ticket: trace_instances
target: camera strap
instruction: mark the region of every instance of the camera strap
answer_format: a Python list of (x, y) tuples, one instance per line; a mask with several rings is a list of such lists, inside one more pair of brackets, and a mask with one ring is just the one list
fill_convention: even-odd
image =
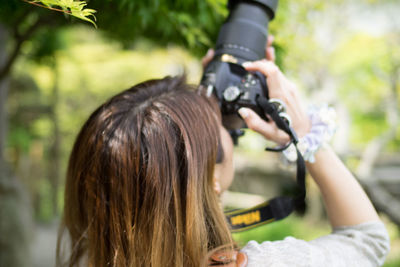
[(297, 154), (297, 170), (296, 174), (297, 188), (298, 191), (295, 196), (284, 196), (276, 197), (259, 205), (246, 209), (242, 209), (225, 212), (227, 220), (231, 227), (231, 232), (238, 232), (247, 230), (262, 225), (285, 218), (292, 213), (295, 209), (304, 207), (305, 199), (306, 195), (305, 178), (306, 169), (304, 160), (300, 152), (297, 147), (298, 139), (296, 134), (292, 127), (285, 120), (280, 117), (276, 107), (263, 97), (259, 97), (257, 100), (259, 106), (271, 119), (275, 121), (276, 125), (290, 136), (291, 142), (283, 147), (275, 148), (267, 148), (268, 151), (280, 152), (286, 148), (292, 143), (295, 145)]

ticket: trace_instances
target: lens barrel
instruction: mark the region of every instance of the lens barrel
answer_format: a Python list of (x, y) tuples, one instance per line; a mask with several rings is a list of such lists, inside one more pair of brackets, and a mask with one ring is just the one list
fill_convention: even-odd
[(216, 46), (216, 56), (224, 54), (229, 54), (246, 61), (252, 61), (265, 58), (265, 49), (268, 33), (268, 22), (274, 18), (278, 0), (230, 0), (228, 6), (230, 10), (230, 13), (226, 21), (220, 29)]

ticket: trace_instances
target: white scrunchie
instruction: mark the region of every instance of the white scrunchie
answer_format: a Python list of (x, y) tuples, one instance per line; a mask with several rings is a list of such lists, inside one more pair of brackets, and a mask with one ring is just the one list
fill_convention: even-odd
[[(304, 159), (305, 160), (311, 163), (315, 162), (315, 158), (314, 156), (318, 149), (329, 142), (332, 138), (336, 130), (336, 113), (334, 109), (326, 104), (318, 107), (316, 106), (311, 106), (308, 110), (308, 115), (311, 121), (311, 127), (310, 132), (300, 139), (297, 146)], [(288, 162), (295, 162), (297, 159), (296, 147), (292, 144), (282, 152)]]

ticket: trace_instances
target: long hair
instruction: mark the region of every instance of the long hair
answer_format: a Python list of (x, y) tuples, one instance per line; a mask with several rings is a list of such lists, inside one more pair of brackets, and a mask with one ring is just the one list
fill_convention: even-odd
[(58, 265), (62, 265), (61, 239), (67, 233), (70, 240), (70, 251), (65, 266), (78, 266), (83, 258), (86, 266), (204, 266), (208, 252), (216, 248), (232, 244), (231, 236), (216, 194), (213, 189), (213, 174), (218, 150), (220, 115), (215, 102), (191, 89), (185, 82), (184, 77), (166, 78), (159, 80), (151, 80), (133, 87), (113, 97), (94, 112), (85, 123), (77, 138), (70, 156), (66, 182), (63, 220), (58, 240), (57, 257)]

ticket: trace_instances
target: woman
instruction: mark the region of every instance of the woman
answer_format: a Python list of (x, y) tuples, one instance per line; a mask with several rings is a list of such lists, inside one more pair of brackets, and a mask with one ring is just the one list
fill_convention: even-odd
[[(258, 243), (251, 241), (238, 254), (219, 203), (218, 195), (228, 188), (233, 178), (233, 145), (228, 133), (222, 126), (220, 114), (215, 101), (190, 88), (180, 77), (149, 81), (135, 86), (115, 96), (101, 106), (92, 114), (79, 133), (70, 158), (66, 182), (64, 216), (58, 246), (58, 265), (77, 266), (203, 266), (230, 262), (234, 267), (236, 257), (240, 266), (378, 266), (382, 264), (389, 248), (388, 236), (385, 229), (368, 198), (353, 176), (341, 162), (332, 150), (326, 147), (314, 151), (315, 163), (307, 163), (307, 168), (320, 188), (324, 199), (329, 219), (334, 230), (331, 234), (309, 242), (288, 238), (282, 241)], [(266, 60), (243, 64), (248, 71), (260, 71), (266, 76), (271, 98), (278, 98), (285, 102), (294, 127), (299, 136), (305, 138), (312, 129), (313, 123), (301, 106), (296, 87), (283, 75), (273, 62), (273, 52), (269, 47)], [(288, 141), (288, 137), (271, 122), (265, 122), (251, 110), (242, 108), (239, 112), (249, 128), (282, 145)], [(63, 254), (62, 236), (70, 238), (68, 255)], [(226, 253), (213, 253), (222, 247)]]

